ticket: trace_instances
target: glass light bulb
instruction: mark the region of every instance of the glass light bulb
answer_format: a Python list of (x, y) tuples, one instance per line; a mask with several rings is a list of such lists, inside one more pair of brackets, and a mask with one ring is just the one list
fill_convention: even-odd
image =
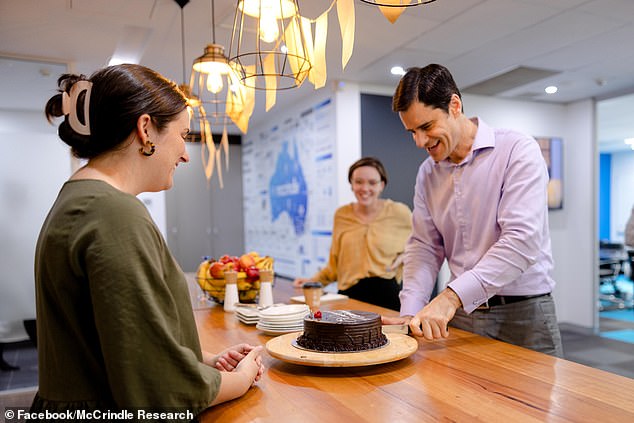
[(207, 79), (207, 89), (212, 93), (216, 94), (223, 90), (223, 86), (222, 75), (218, 73), (214, 72), (208, 74)]
[(401, 76), (405, 75), (406, 72), (405, 71), (402, 66), (395, 66), (391, 68), (391, 73), (392, 75)]
[(555, 86), (549, 86), (545, 88), (545, 92), (548, 94), (553, 94), (557, 92), (558, 90), (559, 89)]
[(260, 37), (263, 42), (271, 43), (278, 39), (279, 33), (277, 22), (275, 15), (275, 11), (271, 8), (263, 5), (261, 10), (260, 21)]

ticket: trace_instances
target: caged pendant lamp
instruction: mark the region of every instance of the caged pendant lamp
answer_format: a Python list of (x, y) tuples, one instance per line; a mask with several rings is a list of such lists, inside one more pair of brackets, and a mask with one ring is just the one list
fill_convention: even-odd
[[(190, 90), (199, 100), (199, 121), (202, 144), (201, 149), (202, 160), (206, 178), (208, 182), (216, 169), (221, 189), (223, 182), (221, 162), (221, 154), (225, 156), (225, 169), (229, 167), (229, 145), (227, 129), (227, 125), (233, 122), (242, 132), (246, 133), (254, 102), (254, 94), (241, 84), (232, 64), (225, 55), (223, 46), (216, 43), (215, 30), (215, 18), (214, 1), (210, 0), (211, 17), (212, 43), (205, 47), (204, 54), (194, 60), (189, 86)], [(222, 137), (218, 146), (214, 144), (212, 128), (222, 126)]]
[(229, 54), (230, 60), (236, 63), (236, 70), (243, 85), (256, 89), (275, 91), (299, 87), (307, 76), (312, 66), (310, 61), (302, 28), (297, 0), (238, 0), (235, 15)]
[[(213, 175), (215, 162), (220, 160), (215, 156), (221, 151), (215, 147), (203, 105), (201, 101), (192, 91), (190, 85), (183, 83), (178, 86), (188, 99), (188, 108), (190, 111), (193, 132), (199, 129), (201, 144), (201, 153), (204, 172), (208, 183)], [(184, 6), (188, 4), (190, 0), (174, 0), (181, 7), (181, 38), (183, 82), (186, 78), (185, 52), (184, 19)], [(222, 174), (220, 166), (218, 166), (218, 176), (221, 189), (223, 186)], [(195, 141), (192, 132), (187, 141)], [(206, 151), (213, 151), (211, 154), (206, 154)], [(208, 145), (212, 146), (211, 150)]]
[[(208, 121), (213, 126), (226, 125), (230, 118), (245, 133), (246, 128), (236, 122), (243, 110), (245, 90), (240, 88), (238, 77), (226, 56), (222, 45), (216, 43), (215, 30), (215, 18), (214, 1), (210, 0), (211, 17), (212, 43), (205, 47), (204, 54), (194, 60), (190, 82), (191, 91), (198, 95), (204, 107)], [(230, 109), (226, 107), (230, 102)]]

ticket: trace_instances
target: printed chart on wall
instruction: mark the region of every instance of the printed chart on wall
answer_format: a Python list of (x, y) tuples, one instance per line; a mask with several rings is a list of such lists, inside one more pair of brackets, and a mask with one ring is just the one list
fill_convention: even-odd
[(548, 168), (549, 179), (548, 188), (548, 209), (559, 209), (563, 208), (563, 154), (562, 139), (554, 137), (535, 137), (539, 145)]
[(249, 251), (253, 250), (275, 257), (275, 274), (291, 278), (312, 275), (327, 262), (331, 239), (333, 216), (336, 208), (335, 123), (333, 103), (328, 99), (287, 118), (283, 122), (258, 133), (248, 133), (243, 143), (243, 172), (245, 247)]

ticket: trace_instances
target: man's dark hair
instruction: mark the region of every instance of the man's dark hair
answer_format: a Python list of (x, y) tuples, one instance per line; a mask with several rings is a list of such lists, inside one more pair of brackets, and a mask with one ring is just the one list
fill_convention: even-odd
[(413, 103), (417, 101), (433, 108), (439, 108), (449, 113), (449, 106), (453, 93), (462, 99), (461, 94), (451, 74), (447, 68), (441, 65), (435, 64), (430, 64), (423, 68), (417, 67), (409, 68), (407, 72), (401, 79), (395, 91), (392, 104), (393, 111), (397, 112), (406, 111)]

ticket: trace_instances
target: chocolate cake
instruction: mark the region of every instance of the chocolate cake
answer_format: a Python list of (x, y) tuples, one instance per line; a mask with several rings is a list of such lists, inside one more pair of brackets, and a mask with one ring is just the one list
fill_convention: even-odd
[(327, 352), (347, 352), (371, 350), (385, 345), (388, 341), (382, 330), (381, 318), (379, 314), (365, 311), (334, 310), (319, 312), (314, 317), (310, 316), (304, 317), (304, 332), (296, 340), (297, 345), (305, 349)]

